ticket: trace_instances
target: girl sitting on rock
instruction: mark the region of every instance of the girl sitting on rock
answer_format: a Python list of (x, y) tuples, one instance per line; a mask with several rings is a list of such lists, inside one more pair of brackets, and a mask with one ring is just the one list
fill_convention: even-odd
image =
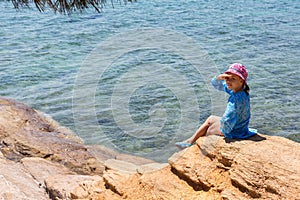
[(246, 81), (248, 74), (246, 67), (239, 63), (234, 63), (222, 74), (213, 78), (212, 80), (212, 84), (216, 89), (227, 92), (230, 95), (228, 101), (226, 110), (222, 117), (214, 116), (208, 117), (206, 121), (201, 125), (193, 136), (183, 142), (179, 142), (175, 143), (178, 148), (183, 149), (188, 147), (195, 143), (198, 138), (205, 135), (217, 135), (224, 136), (227, 138), (236, 139), (234, 138), (243, 139), (248, 138), (256, 134), (256, 130), (250, 129), (249, 130), (248, 126), (250, 119), (250, 102), (249, 91), (250, 89)]

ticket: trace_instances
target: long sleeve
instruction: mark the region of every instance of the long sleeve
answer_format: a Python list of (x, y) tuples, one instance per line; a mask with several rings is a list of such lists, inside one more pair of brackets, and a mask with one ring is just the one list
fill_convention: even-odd
[(227, 92), (228, 94), (230, 91), (228, 89), (226, 84), (224, 80), (217, 80), (217, 76), (216, 76), (212, 79), (211, 83), (214, 88), (218, 90)]

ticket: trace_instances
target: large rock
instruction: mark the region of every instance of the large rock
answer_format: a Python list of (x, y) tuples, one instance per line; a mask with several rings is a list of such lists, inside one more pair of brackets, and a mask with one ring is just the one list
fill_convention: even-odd
[(44, 182), (45, 183), (46, 178), (55, 176), (60, 175), (72, 175), (76, 174), (63, 165), (41, 158), (35, 157), (27, 157), (25, 158), (24, 158), (20, 161), (27, 170), (35, 180), (40, 186), (45, 188)]
[(106, 184), (111, 190), (120, 195), (121, 199), (227, 199), (245, 199), (299, 199), (300, 187), (300, 144), (281, 137), (267, 136), (259, 134), (247, 140), (228, 140), (222, 137), (216, 136), (203, 137), (198, 140), (196, 145), (174, 154), (169, 160), (169, 166), (157, 170), (151, 173), (139, 174), (134, 174), (124, 173), (123, 171), (114, 169), (106, 171), (103, 177)]
[(120, 173), (119, 171), (110, 170), (105, 172), (103, 176), (105, 182), (108, 188), (120, 195), (119, 199), (126, 199), (139, 200), (146, 199), (150, 200), (165, 199), (169, 200), (180, 199), (188, 199), (195, 200), (200, 199), (211, 200), (220, 199), (219, 193), (214, 191), (198, 191), (189, 186), (187, 182), (181, 179), (176, 175), (172, 172), (170, 166), (168, 166), (150, 173), (140, 174), (136, 174), (132, 175)]
[(31, 175), (20, 163), (16, 163), (12, 161), (6, 160), (0, 158), (0, 198), (6, 200), (23, 200), (27, 199), (31, 200), (32, 199), (49, 200), (49, 196), (47, 195), (45, 191)]
[(135, 174), (137, 173), (142, 174), (151, 172), (156, 171), (168, 165), (167, 163), (156, 163), (154, 162), (145, 164), (139, 163), (139, 165), (132, 162), (122, 160), (114, 159), (109, 159), (105, 161), (105, 163), (106, 171), (111, 170), (117, 171), (124, 174)]
[(69, 130), (60, 126), (53, 120), (47, 116), (40, 113), (21, 103), (9, 99), (1, 98), (0, 101), (0, 129), (1, 151), (5, 157), (11, 160), (19, 161), (25, 157), (38, 157), (43, 158), (62, 164), (75, 172), (81, 174), (102, 174), (104, 168), (103, 161), (99, 161), (88, 149), (81, 141), (78, 137)]
[(174, 173), (188, 182), (190, 186), (197, 190), (204, 190), (206, 191), (215, 190), (219, 192), (223, 198), (232, 199), (247, 199), (251, 198), (272, 199), (299, 199), (300, 189), (300, 144), (281, 137), (257, 135), (247, 140), (229, 140), (216, 136), (212, 136), (200, 138), (194, 146), (172, 156), (169, 161)]
[(228, 140), (222, 137), (214, 136), (203, 137), (198, 140), (197, 144), (175, 154), (169, 159), (169, 163), (156, 163), (150, 160), (133, 156), (118, 153), (99, 145), (86, 145), (70, 130), (61, 126), (50, 117), (13, 100), (0, 98), (0, 191), (1, 199), (11, 200), (26, 199), (93, 199), (106, 199), (110, 200), (125, 199), (143, 200), (152, 199), (203, 199), (207, 200), (224, 199), (299, 199), (300, 187), (300, 144), (281, 137), (258, 135), (247, 140)]
[(48, 192), (51, 199), (60, 200), (69, 200), (73, 199), (80, 200), (119, 200), (120, 196), (111, 190), (107, 189), (102, 177), (98, 176), (80, 175), (55, 175), (57, 176), (48, 177), (45, 181), (46, 187)]

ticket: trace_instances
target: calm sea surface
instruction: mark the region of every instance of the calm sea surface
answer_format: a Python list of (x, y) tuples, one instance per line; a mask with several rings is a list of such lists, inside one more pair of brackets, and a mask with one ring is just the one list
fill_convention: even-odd
[[(300, 125), (300, 15), (300, 5), (298, 0), (250, 0), (244, 1), (214, 0), (204, 1), (198, 0), (176, 1), (170, 0), (160, 1), (156, 0), (150, 1), (141, 0), (136, 3), (124, 5), (106, 6), (100, 14), (91, 11), (83, 14), (75, 14), (71, 16), (56, 15), (50, 12), (40, 13), (34, 9), (15, 10), (10, 2), (0, 1), (0, 95), (19, 100), (50, 115), (63, 125), (71, 128), (89, 144), (101, 144), (124, 152), (143, 156), (160, 161), (164, 161), (177, 150), (173, 145), (174, 141), (182, 140), (194, 133), (198, 126), (212, 113), (210, 91), (201, 73), (205, 71), (223, 72), (230, 63), (241, 62), (249, 69), (249, 83), (251, 90), (252, 127), (265, 134), (282, 136), (299, 141)], [(193, 68), (193, 64), (176, 53), (162, 49), (160, 45), (176, 38), (184, 43), (183, 37), (189, 38), (199, 45), (212, 65), (197, 71)], [(156, 48), (144, 48), (143, 44), (152, 42), (136, 39), (142, 48), (128, 49), (128, 42), (118, 42), (117, 37), (137, 37), (127, 32), (138, 33), (146, 28), (152, 30), (167, 30), (178, 34), (162, 41)], [(107, 55), (96, 62), (90, 68), (87, 64), (94, 49), (114, 37), (114, 48), (129, 50), (111, 61), (105, 69), (94, 67), (104, 63), (114, 52), (113, 47), (104, 49)], [(88, 106), (84, 101), (73, 100), (74, 94), (83, 92), (78, 87), (93, 91), (85, 99), (93, 104)], [(141, 75), (145, 74), (146, 80), (127, 85), (129, 81), (137, 80), (137, 74)], [(193, 56), (198, 53), (187, 47), (184, 51)], [(87, 82), (77, 82), (83, 73)], [(93, 88), (87, 81), (94, 82)], [(191, 96), (188, 101), (183, 98)], [(183, 86), (185, 82), (189, 87)]]

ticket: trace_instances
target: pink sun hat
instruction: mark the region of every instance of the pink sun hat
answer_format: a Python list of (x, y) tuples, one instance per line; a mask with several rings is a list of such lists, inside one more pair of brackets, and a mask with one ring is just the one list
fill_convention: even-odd
[(227, 70), (223, 73), (227, 74), (230, 73), (234, 74), (238, 76), (244, 80), (246, 85), (247, 85), (246, 78), (247, 80), (248, 74), (248, 73), (245, 66), (239, 63), (235, 63), (231, 65), (230, 65), (228, 69), (229, 70)]

